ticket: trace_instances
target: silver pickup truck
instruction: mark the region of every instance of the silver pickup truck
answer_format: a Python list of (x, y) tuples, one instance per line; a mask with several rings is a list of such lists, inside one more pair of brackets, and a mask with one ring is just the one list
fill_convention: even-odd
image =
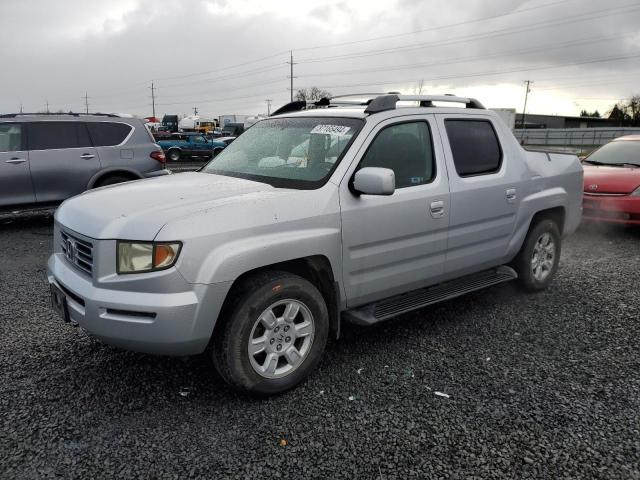
[[(320, 101), (312, 109), (297, 101), (282, 107), (275, 115), (255, 124), (200, 171), (145, 180), (90, 191), (64, 202), (55, 215), (54, 252), (47, 265), (53, 306), (65, 320), (75, 322), (101, 341), (128, 349), (159, 354), (190, 355), (209, 351), (221, 376), (235, 387), (256, 394), (274, 394), (290, 388), (304, 380), (320, 361), (329, 335), (339, 336), (341, 320), (370, 325), (419, 308), (508, 280), (516, 280), (528, 291), (547, 288), (558, 266), (562, 237), (574, 231), (581, 221), (582, 167), (576, 156), (524, 151), (498, 116), (475, 100), (460, 97), (383, 95), (372, 98), (343, 97)], [(443, 102), (455, 102), (467, 108), (441, 106)]]

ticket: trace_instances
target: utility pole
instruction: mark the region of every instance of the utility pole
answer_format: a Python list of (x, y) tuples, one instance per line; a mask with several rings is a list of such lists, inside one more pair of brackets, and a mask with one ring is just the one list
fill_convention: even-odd
[(270, 116), (270, 109), (272, 100), (270, 99), (266, 99), (265, 101), (267, 104), (267, 116)]
[(293, 66), (294, 66), (292, 50), (290, 52), (290, 60), (291, 61), (287, 62), (290, 66), (290, 77), (289, 75), (290, 81), (290, 101), (293, 102), (293, 81), (294, 77), (293, 72)]
[(522, 118), (521, 126), (524, 130), (525, 126), (526, 114), (526, 109), (528, 97), (528, 93), (530, 93), (530, 84), (534, 82), (533, 81), (527, 80), (525, 81), (526, 87), (524, 103)]
[(156, 115), (155, 110), (155, 90), (154, 83), (152, 80), (151, 84), (151, 88), (152, 106), (152, 114), (155, 120)]
[(50, 112), (49, 107), (49, 103), (47, 98), (46, 103), (46, 113), (49, 114)]
[(24, 103), (20, 102), (20, 112), (22, 115), (23, 111), (23, 104)]
[(89, 109), (88, 96), (87, 92), (85, 92), (84, 101), (85, 99), (85, 109), (87, 115), (89, 113)]
[(197, 107), (193, 107), (194, 115), (195, 116), (199, 115), (198, 114), (198, 110)]

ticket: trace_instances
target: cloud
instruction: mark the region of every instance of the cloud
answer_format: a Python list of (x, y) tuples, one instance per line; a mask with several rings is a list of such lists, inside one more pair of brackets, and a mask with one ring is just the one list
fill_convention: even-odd
[(129, 112), (147, 115), (151, 113), (150, 82), (156, 83), (157, 113), (189, 113), (194, 106), (207, 116), (234, 113), (256, 114), (265, 110), (267, 97), (276, 106), (289, 100), (289, 49), (294, 49), (294, 85), (300, 87), (319, 86), (337, 94), (364, 91), (412, 90), (421, 79), (429, 93), (473, 94), (488, 105), (521, 109), (524, 79), (534, 80), (529, 111), (572, 114), (582, 108), (605, 110), (617, 98), (632, 94), (638, 69), (640, 38), (637, 27), (640, 17), (640, 6), (617, 0), (603, 4), (596, 0), (486, 0), (390, 0), (386, 1), (344, 0), (266, 2), (257, 0), (112, 0), (108, 2), (13, 0), (1, 0), (0, 5), (0, 58), (3, 74), (0, 112), (16, 111), (21, 101), (28, 110), (41, 110), (47, 100), (52, 108), (82, 110), (84, 92), (88, 92), (91, 110)]

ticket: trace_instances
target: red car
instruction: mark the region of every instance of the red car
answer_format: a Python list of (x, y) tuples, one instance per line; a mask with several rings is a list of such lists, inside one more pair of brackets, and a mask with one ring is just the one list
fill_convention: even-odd
[(594, 220), (634, 225), (640, 225), (640, 135), (629, 135), (616, 139), (593, 152), (583, 160), (584, 178), (583, 219)]

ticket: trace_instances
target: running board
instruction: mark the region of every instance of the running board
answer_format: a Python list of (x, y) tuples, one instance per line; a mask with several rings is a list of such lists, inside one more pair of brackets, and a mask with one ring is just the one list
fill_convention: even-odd
[(447, 300), (481, 289), (517, 278), (517, 273), (511, 268), (507, 266), (499, 266), (499, 267), (470, 275), (429, 287), (420, 289), (345, 311), (343, 315), (344, 319), (356, 324), (368, 326), (404, 313)]

